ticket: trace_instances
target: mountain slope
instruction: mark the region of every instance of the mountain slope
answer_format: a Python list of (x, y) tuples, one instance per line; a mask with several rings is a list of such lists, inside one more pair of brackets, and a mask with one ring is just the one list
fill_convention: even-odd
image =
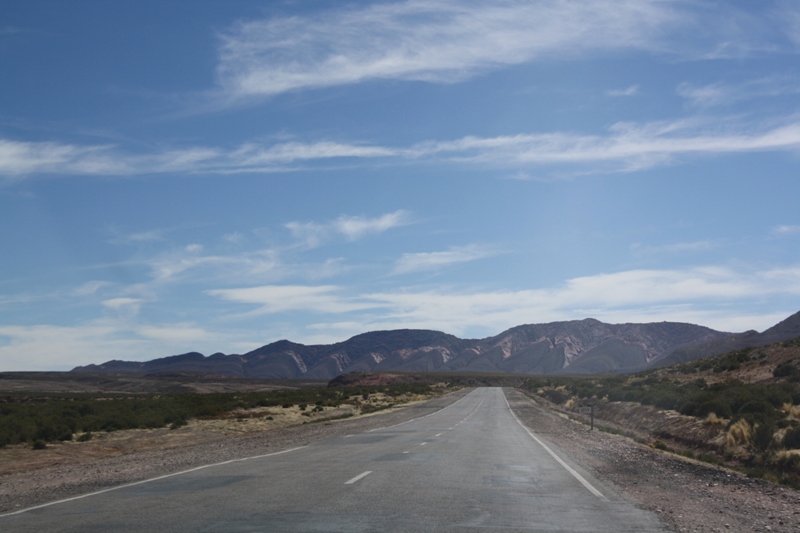
[(724, 337), (680, 348), (657, 362), (653, 366), (662, 367), (670, 366), (745, 348), (759, 346), (800, 337), (800, 312), (794, 314), (772, 327), (761, 333), (752, 330), (736, 334), (729, 334)]
[(308, 346), (284, 340), (269, 344), (242, 355), (217, 353), (207, 357), (195, 352), (141, 362), (110, 361), (106, 363), (74, 368), (74, 372), (212, 372), (245, 377), (327, 379), (353, 371), (453, 371), (527, 374), (587, 374), (605, 372), (627, 372), (688, 361), (746, 347), (784, 340), (800, 336), (800, 312), (764, 332), (726, 333), (691, 324), (668, 322), (641, 324), (606, 324), (594, 319), (517, 326), (495, 336), (483, 339), (461, 339), (441, 332), (428, 330), (401, 330), (368, 332), (336, 344)]

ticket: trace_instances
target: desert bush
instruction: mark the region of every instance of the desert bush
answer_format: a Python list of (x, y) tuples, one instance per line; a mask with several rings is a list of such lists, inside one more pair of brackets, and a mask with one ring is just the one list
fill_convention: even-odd
[(751, 440), (754, 448), (759, 451), (764, 452), (768, 450), (774, 446), (774, 437), (776, 426), (771, 421), (766, 421), (757, 425), (753, 430)]
[(800, 427), (796, 427), (787, 431), (782, 440), (782, 444), (784, 448), (791, 449), (800, 449)]
[(565, 403), (569, 397), (568, 394), (560, 390), (554, 389), (544, 389), (542, 395), (546, 398), (553, 403), (560, 405)]
[(41, 439), (38, 439), (33, 442), (32, 447), (35, 450), (41, 450), (46, 448), (47, 446), (45, 441)]
[(90, 432), (85, 432), (76, 440), (79, 442), (86, 442), (92, 439), (93, 437), (92, 433)]

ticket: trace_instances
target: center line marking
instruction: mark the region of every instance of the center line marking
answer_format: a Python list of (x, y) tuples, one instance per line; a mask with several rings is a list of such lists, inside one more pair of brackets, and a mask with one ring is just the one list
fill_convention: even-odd
[(366, 471), (362, 473), (346, 482), (344, 483), (347, 484), (352, 484), (356, 482), (370, 474), (373, 471)]
[(435, 437), (438, 437), (443, 434), (441, 433), (437, 434), (436, 433)]
[(419, 445), (422, 446), (427, 444), (427, 442), (423, 442)]

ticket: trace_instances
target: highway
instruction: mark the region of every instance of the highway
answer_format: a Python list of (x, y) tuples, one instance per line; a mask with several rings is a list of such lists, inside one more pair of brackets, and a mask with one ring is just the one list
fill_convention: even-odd
[(82, 532), (139, 531), (246, 532), (275, 531), (396, 532), (439, 531), (646, 532), (665, 531), (656, 516), (633, 506), (571, 461), (566, 454), (519, 423), (500, 388), (478, 388), (443, 410), (402, 424), (320, 442), (274, 454), (210, 466), (0, 516), (0, 531), (19, 532), (67, 531)]

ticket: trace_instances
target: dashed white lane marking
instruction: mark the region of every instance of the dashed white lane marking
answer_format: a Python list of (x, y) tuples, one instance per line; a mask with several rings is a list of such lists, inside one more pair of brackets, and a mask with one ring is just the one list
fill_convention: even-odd
[(419, 445), (422, 446), (423, 446), (427, 444), (427, 442), (423, 442)]
[(307, 446), (301, 446), (273, 453), (221, 462), (197, 467), (179, 472), (173, 473), (114, 487), (109, 488), (77, 496), (35, 506), (5, 514), (0, 514), (0, 517), (10, 516), (58, 504), (81, 499), (101, 494), (112, 491), (155, 481), (204, 469), (253, 459), (258, 459), (287, 453), (304, 448)]
[(411, 452), (407, 451), (405, 451), (401, 453), (405, 454), (409, 454)]
[(599, 498), (607, 502), (609, 501), (606, 497), (577, 472), (566, 463), (558, 456), (545, 444), (528, 429), (519, 419), (511, 409), (504, 391), (503, 392), (504, 398), (509, 409), (514, 418), (527, 433), (540, 445), (560, 464), (582, 484), (593, 494)]
[(366, 471), (345, 482), (345, 484), (353, 484), (373, 472), (371, 471)]
[(442, 435), (442, 433), (439, 433), (434, 436), (437, 437), (438, 437)]
[(449, 428), (448, 429), (448, 430), (452, 430), (455, 428), (451, 427)]
[(355, 436), (351, 434), (352, 435), (347, 435), (343, 438), (349, 438)]

